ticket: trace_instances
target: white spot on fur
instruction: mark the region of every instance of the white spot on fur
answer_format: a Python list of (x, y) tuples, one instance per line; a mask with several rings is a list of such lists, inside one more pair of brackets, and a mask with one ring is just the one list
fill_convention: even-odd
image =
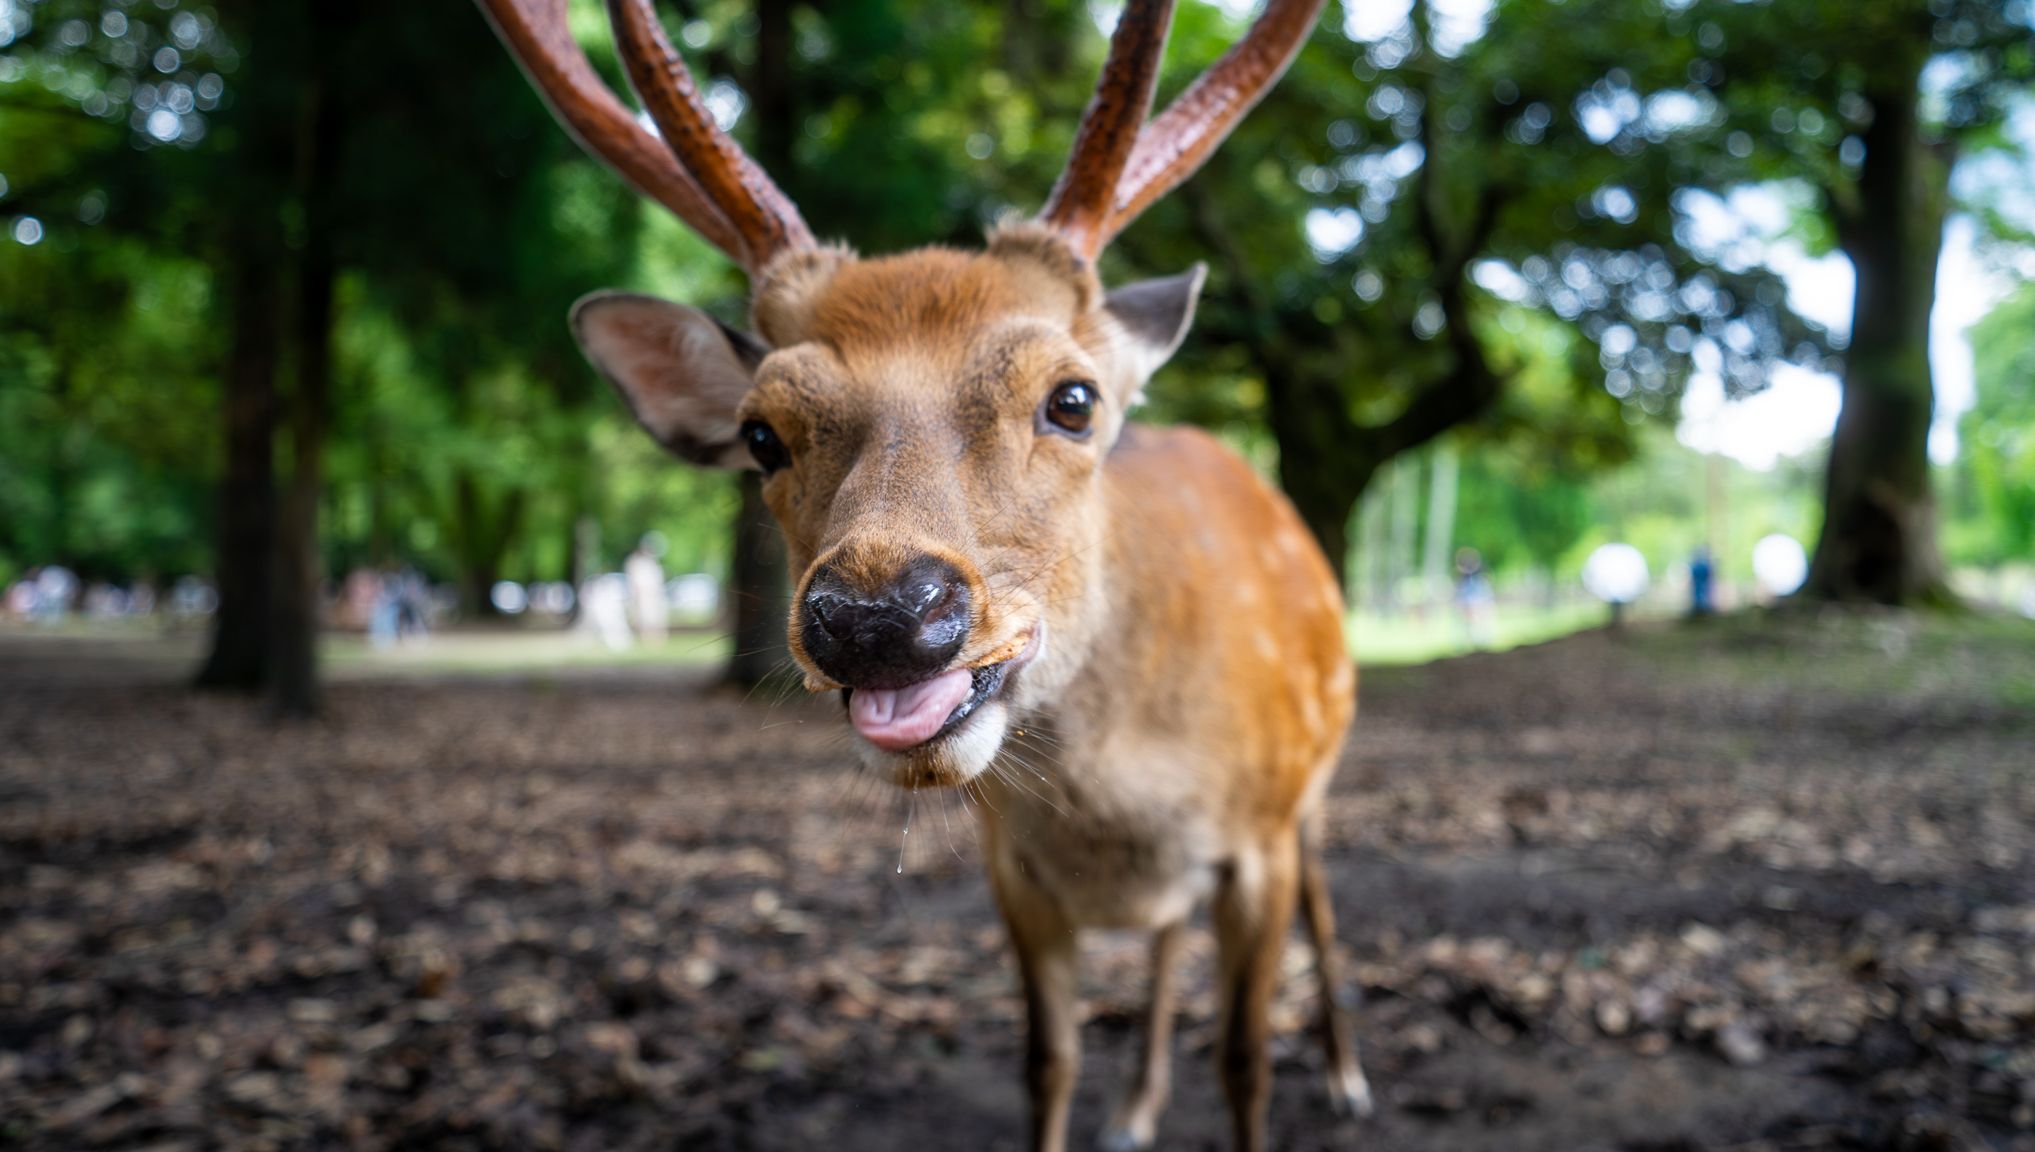
[(1317, 737), (1321, 734), (1323, 726), (1323, 717), (1319, 700), (1312, 684), (1304, 682), (1301, 676), (1296, 675), (1294, 685), (1298, 697), (1301, 703), (1301, 717), (1304, 728), (1310, 737)]
[(1347, 692), (1353, 684), (1354, 676), (1353, 666), (1346, 661), (1335, 664), (1330, 679), (1330, 684), (1334, 691), (1339, 694)]

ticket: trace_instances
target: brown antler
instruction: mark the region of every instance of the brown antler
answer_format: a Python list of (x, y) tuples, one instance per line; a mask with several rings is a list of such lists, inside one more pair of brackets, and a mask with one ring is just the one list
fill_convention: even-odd
[(1038, 218), (1061, 231), (1084, 257), (1092, 260), (1106, 241), (1105, 232), (1115, 204), (1116, 190), (1150, 109), (1174, 5), (1173, 0), (1128, 0), (1113, 34), (1108, 58), (1079, 128), (1066, 167)]
[(752, 273), (760, 271), (776, 253), (790, 247), (813, 247), (815, 239), (793, 204), (758, 165), (714, 122), (685, 64), (664, 33), (649, 0), (607, 0), (619, 50), (633, 88), (677, 157), (733, 224), (749, 254), (744, 263)]
[(1190, 176), (1283, 74), (1312, 29), (1326, 0), (1270, 0), (1247, 34), (1142, 132), (1116, 191), (1116, 205), (1104, 234), (1104, 243), (1130, 224), (1145, 208)]
[[(1061, 229), (1080, 253), (1091, 260), (1147, 207), (1194, 172), (1285, 71), (1314, 24), (1326, 0), (1270, 0), (1247, 34), (1150, 124), (1138, 131), (1127, 159), (1114, 150), (1122, 148), (1123, 124), (1140, 122), (1147, 111), (1171, 5), (1130, 0), (1112, 43), (1110, 58), (1082, 126), (1068, 168), (1041, 219)], [(1105, 194), (1095, 191), (1104, 170), (1112, 177)], [(1144, 84), (1135, 101), (1126, 96), (1133, 81)], [(1141, 19), (1127, 42), (1125, 28), (1136, 15)], [(1106, 213), (1096, 209), (1098, 197), (1110, 204)], [(1148, 20), (1158, 25), (1156, 32), (1144, 25)]]
[(646, 0), (634, 4), (610, 0), (610, 14), (631, 80), (666, 139), (647, 131), (602, 82), (569, 31), (566, 0), (477, 0), (498, 33), (559, 120), (590, 154), (606, 163), (638, 190), (663, 204), (689, 226), (754, 275), (783, 248), (813, 244), (812, 235), (782, 191), (711, 121), (682, 62), (658, 26)]

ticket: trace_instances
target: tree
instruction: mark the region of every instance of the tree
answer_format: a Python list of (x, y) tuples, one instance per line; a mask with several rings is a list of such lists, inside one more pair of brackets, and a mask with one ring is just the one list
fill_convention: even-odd
[(10, 243), (0, 264), (0, 581), (34, 565), (60, 562), (89, 580), (142, 578), (153, 582), (206, 565), (216, 445), (217, 386), (201, 362), (215, 356), (203, 264), (186, 258), (161, 258), (130, 236), (68, 252), (88, 227), (71, 214), (32, 218), (46, 233), (35, 246)]
[(1495, 411), (1517, 372), (1490, 321), (1501, 307), (1533, 306), (1578, 337), (1577, 378), (1618, 398), (1633, 420), (1663, 415), (1702, 351), (1715, 352), (1740, 387), (1758, 387), (1765, 365), (1785, 358), (1821, 362), (1817, 334), (1781, 306), (1780, 281), (1765, 268), (1726, 268), (1684, 244), (1674, 200), (1686, 148), (1673, 132), (1642, 124), (1619, 140), (1600, 136), (1590, 110), (1605, 97), (1602, 74), (1573, 49), (1580, 39), (1644, 53), (1620, 4), (1518, 0), (1498, 7), (1487, 35), (1463, 44), (1444, 36), (1424, 2), (1398, 30), (1369, 43), (1325, 22), (1289, 76), (1171, 209), (1163, 204), (1120, 245), (1142, 265), (1184, 258), (1183, 249), (1212, 253), (1216, 270), (1200, 326), (1202, 339), (1242, 350), (1233, 362), (1262, 372), (1261, 416), (1277, 444), (1280, 480), (1338, 568), (1349, 553), (1349, 516), (1373, 477), (1392, 459)]
[[(729, 585), (734, 592), (732, 648), (727, 674), (733, 684), (752, 688), (787, 670), (787, 630), (791, 602), (786, 545), (764, 501), (760, 473), (742, 473), (738, 478), (739, 501), (732, 524), (733, 538)], [(757, 35), (748, 88), (751, 98), (755, 157), (767, 172), (794, 172), (793, 142), (797, 134), (797, 111), (792, 70), (793, 40), (793, 6), (789, 0), (761, 0), (757, 8)]]
[[(249, 219), (217, 202), (237, 192), (259, 201), (258, 180), (214, 182), (197, 154), (199, 143), (215, 133), (227, 72), (239, 55), (208, 4), (142, 11), (88, 0), (50, 0), (13, 16), (11, 51), (0, 69), (1, 165), (10, 180), (9, 205), (47, 245), (18, 258), (29, 283), (43, 259), (54, 261), (43, 289), (10, 302), (4, 337), (29, 370), (11, 383), (33, 389), (37, 346), (57, 370), (45, 386), (62, 407), (61, 418), (39, 427), (67, 427), (44, 475), (63, 529), (49, 536), (29, 559), (84, 559), (111, 576), (125, 569), (159, 570), (182, 552), (162, 544), (123, 556), (71, 557), (68, 537), (90, 524), (68, 507), (77, 446), (106, 430), (138, 460), (176, 461), (177, 483), (136, 492), (136, 510), (206, 478), (205, 467), (164, 447), (205, 443), (201, 433), (184, 440), (171, 433), (213, 407), (206, 373), (221, 351), (209, 334), (229, 328), (230, 458), (262, 465), (230, 474), (218, 524), (221, 542), (254, 558), (223, 583), (226, 602), (218, 621), (232, 639), (206, 668), (207, 682), (249, 684), (260, 661), (268, 592), (267, 439), (271, 408), (248, 382), (267, 379), (259, 366), (272, 358), (272, 327), (224, 323), (240, 303), (274, 299), (253, 275), (214, 281), (184, 253), (213, 251), (216, 221)], [(124, 301), (153, 302), (148, 287), (177, 275), (175, 324), (121, 322)], [(92, 416), (110, 410), (156, 414), (132, 439)], [(188, 505), (184, 515), (163, 519), (200, 532), (207, 517)], [(119, 466), (109, 459), (94, 462), (101, 475)], [(148, 400), (138, 405), (108, 404), (116, 398)]]
[[(339, 83), (336, 48), (348, 38), (355, 8), (312, 4), (296, 11), (287, 28), (271, 24), (269, 40), (257, 40), (257, 68), (287, 85), (291, 98), (265, 116), (294, 115), (286, 198), (268, 211), (282, 211), (288, 248), (286, 306), (279, 326), (288, 351), (290, 471), (277, 511), (268, 678), (270, 707), (276, 715), (302, 719), (316, 713), (320, 699), (317, 652), (325, 576), (319, 527), (329, 415), (339, 223), (334, 188), (339, 168), (335, 152), (345, 127), (345, 94)], [(289, 12), (295, 5), (265, 4), (271, 12)]]
[(1485, 415), (1450, 434), (1464, 451), (1461, 510), (1455, 540), (1479, 549), (1489, 569), (1523, 568), (1543, 576), (1554, 571), (1593, 525), (1598, 511), (1590, 499), (1593, 480), (1629, 463), (1638, 452), (1635, 425), (1624, 419), (1622, 403), (1605, 389), (1591, 369), (1597, 347), (1569, 326), (1533, 309), (1514, 305), (1502, 309), (1490, 323), (1498, 331), (1481, 334), (1509, 386)]
[[(333, 430), (334, 330), (409, 311), (398, 342), (412, 344), (406, 404), (429, 411), (428, 395), (482, 389), (510, 364), (525, 393), (551, 388), (591, 417), (594, 396), (561, 318), (588, 281), (622, 276), (629, 265), (635, 206), (619, 192), (591, 205), (559, 170), (590, 171), (551, 131), (543, 111), (514, 103), (525, 85), (470, 8), (365, 13), (304, 4), (173, 4), (145, 14), (102, 0), (50, 0), (0, 72), (0, 113), (29, 127), (6, 135), (15, 209), (78, 205), (77, 222), (52, 220), (51, 243), (22, 261), (21, 293), (28, 319), (0, 327), (0, 350), (78, 414), (114, 387), (151, 395), (184, 367), (194, 375), (186, 410), (223, 412), (224, 470), (218, 486), (216, 575), (222, 595), (202, 684), (271, 691), (281, 711), (305, 713), (315, 700), (315, 634), (329, 565), (319, 514), (327, 504), (325, 446)], [(196, 295), (216, 302), (213, 323), (187, 323), (181, 345), (144, 366), (108, 330), (120, 293), (80, 272), (94, 267), (142, 285), (172, 250), (197, 251), (212, 267)], [(456, 553), (475, 572), (496, 563), (509, 532), (480, 524)], [(67, 493), (71, 453), (47, 453), (46, 490)], [(481, 504), (464, 471), (441, 484), (449, 503)], [(560, 203), (597, 224), (567, 237)], [(276, 449), (288, 448), (288, 489), (277, 500)], [(526, 490), (513, 486), (489, 505), (513, 510)], [(44, 260), (63, 291), (34, 290)], [(546, 459), (573, 459), (563, 446)]]
[(2026, 5), (1984, 0), (1896, 0), (1875, 4), (1698, 1), (1639, 15), (1654, 28), (1635, 30), (1635, 39), (1668, 46), (1635, 71), (1623, 45), (1584, 44), (1580, 53), (1642, 107), (1666, 96), (1684, 104), (1692, 126), (1684, 135), (1696, 159), (1681, 176), (1685, 186), (1723, 191), (1755, 181), (1791, 181), (1814, 190), (1814, 210), (1800, 225), (1806, 237), (1844, 252), (1857, 275), (1849, 346), (1844, 355), (1844, 400), (1828, 464), (1824, 519), (1804, 597), (1924, 605), (1950, 599), (1936, 538), (1936, 514), (1926, 447), (1935, 397), (1928, 356), (1928, 330), (1953, 165), (1963, 150), (2001, 143), (1996, 129), (2009, 102), (2035, 79), (2035, 34)]

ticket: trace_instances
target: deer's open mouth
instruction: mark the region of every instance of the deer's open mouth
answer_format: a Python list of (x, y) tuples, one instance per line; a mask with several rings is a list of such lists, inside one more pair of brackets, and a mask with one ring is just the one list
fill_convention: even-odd
[(1009, 660), (974, 668), (954, 668), (924, 681), (897, 689), (843, 689), (851, 723), (868, 742), (888, 752), (901, 753), (950, 736), (984, 705), (998, 697), (1008, 686), (1011, 675), (1033, 659), (1041, 646), (1043, 627), (1036, 627), (1022, 652)]

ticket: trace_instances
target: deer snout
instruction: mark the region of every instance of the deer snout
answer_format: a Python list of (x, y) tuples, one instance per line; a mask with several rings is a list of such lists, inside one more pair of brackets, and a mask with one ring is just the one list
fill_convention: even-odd
[(896, 689), (919, 683), (941, 673), (967, 640), (973, 608), (966, 578), (946, 561), (922, 555), (873, 592), (858, 587), (831, 564), (824, 564), (811, 576), (802, 604), (800, 637), (805, 651), (822, 672), (839, 683), (855, 688)]

